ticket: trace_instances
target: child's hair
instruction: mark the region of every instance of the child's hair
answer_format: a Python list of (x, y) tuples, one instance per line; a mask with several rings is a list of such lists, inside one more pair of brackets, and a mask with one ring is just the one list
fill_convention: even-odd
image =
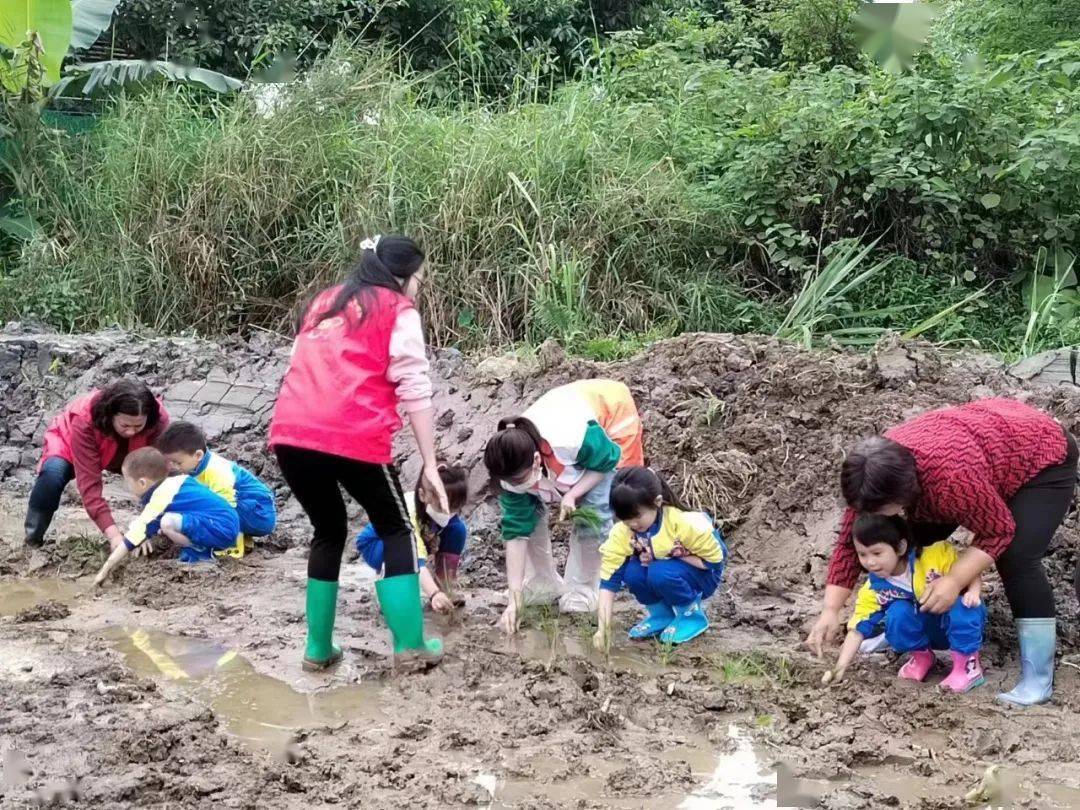
[(145, 431), (153, 428), (160, 422), (160, 407), (151, 390), (140, 380), (129, 378), (121, 378), (101, 389), (91, 405), (91, 418), (94, 425), (99, 431), (110, 436), (116, 436), (113, 426), (113, 418), (120, 414), (136, 417), (142, 416), (146, 418)]
[(197, 425), (186, 421), (177, 421), (169, 424), (155, 444), (158, 450), (164, 454), (180, 452), (192, 454), (200, 450), (205, 452), (208, 448), (205, 434)]
[(125, 475), (134, 479), (144, 478), (158, 483), (168, 477), (169, 472), (167, 459), (160, 451), (152, 447), (145, 447), (134, 451), (127, 456), (122, 465), (122, 470)]
[[(424, 253), (413, 239), (399, 235), (386, 235), (375, 238), (373, 244), (364, 248), (359, 259), (352, 267), (340, 290), (326, 310), (318, 314), (315, 325), (344, 311), (354, 298), (360, 304), (361, 322), (369, 310), (368, 302), (375, 287), (382, 287), (402, 295), (404, 283), (421, 268), (426, 258)], [(301, 312), (297, 328), (298, 332), (305, 321), (311, 302)]]
[[(461, 467), (439, 463), (438, 472), (446, 493), (450, 513), (457, 513), (463, 508), (468, 498), (468, 477), (466, 471)], [(426, 487), (422, 474), (414, 492), (417, 515), (422, 516), (424, 512), (424, 503), (420, 498), (420, 490)]]
[(532, 465), (534, 454), (540, 451), (542, 439), (536, 425), (529, 419), (522, 416), (502, 418), (498, 424), (498, 430), (487, 443), (484, 454), (484, 462), (491, 477), (497, 480), (504, 480), (521, 473)]
[(690, 511), (675, 495), (667, 483), (655, 472), (648, 467), (634, 466), (621, 469), (616, 473), (612, 484), (609, 502), (617, 520), (631, 520), (644, 509), (656, 508), (656, 501), (659, 497), (663, 506), (671, 506), (684, 511)]
[(906, 520), (900, 516), (889, 516), (871, 513), (864, 513), (859, 515), (854, 524), (852, 532), (855, 539), (863, 546), (870, 546), (881, 543), (887, 544), (898, 554), (904, 555), (912, 549), (911, 534)]

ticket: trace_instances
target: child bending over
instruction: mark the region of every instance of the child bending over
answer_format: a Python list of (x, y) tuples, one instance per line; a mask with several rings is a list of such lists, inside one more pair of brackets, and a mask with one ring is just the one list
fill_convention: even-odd
[(934, 649), (950, 649), (953, 668), (940, 687), (960, 694), (985, 683), (979, 653), (983, 636), (986, 610), (981, 601), (981, 579), (977, 578), (947, 613), (939, 615), (919, 611), (919, 601), (927, 583), (947, 574), (958, 558), (957, 549), (946, 539), (922, 548), (913, 548), (907, 523), (902, 517), (865, 514), (856, 519), (853, 529), (854, 544), (861, 565), (868, 571), (868, 580), (858, 592), (855, 608), (836, 666), (823, 681), (839, 681), (854, 658), (863, 639), (879, 632), (882, 626), (888, 643), (899, 653), (910, 652), (911, 656), (899, 671), (899, 678), (922, 682), (935, 662)]
[[(421, 590), (433, 609), (438, 612), (449, 612), (454, 605), (464, 605), (464, 599), (457, 591), (458, 566), (467, 541), (467, 528), (459, 513), (468, 499), (467, 473), (459, 467), (438, 464), (438, 473), (444, 487), (450, 511), (445, 513), (438, 510), (438, 499), (421, 476), (414, 493), (405, 493), (405, 501), (416, 537)], [(378, 573), (383, 573), (384, 543), (369, 523), (360, 533), (355, 540), (357, 550), (365, 563)], [(433, 556), (434, 577), (426, 565), (426, 559)]]
[(226, 551), (232, 556), (244, 556), (244, 537), (259, 537), (269, 535), (276, 527), (276, 507), (272, 491), (259, 479), (245, 468), (208, 449), (205, 435), (199, 427), (190, 422), (181, 421), (170, 424), (157, 441), (156, 448), (167, 457), (171, 471), (189, 475), (222, 497), (235, 508), (239, 516), (241, 537), (236, 538), (235, 547)]
[(701, 603), (715, 592), (720, 582), (727, 558), (727, 550), (721, 535), (707, 514), (688, 510), (678, 502), (665, 482), (650, 469), (638, 466), (626, 468), (615, 474), (609, 502), (618, 521), (600, 548), (601, 574), (597, 632), (593, 638), (596, 647), (606, 651), (610, 639), (611, 617), (615, 594), (625, 585), (647, 611), (646, 617), (629, 630), (629, 638), (635, 640), (659, 636), (662, 642), (672, 644), (684, 643), (703, 633), (710, 626)]
[(212, 559), (213, 551), (233, 547), (239, 532), (239, 520), (236, 510), (223, 498), (187, 475), (169, 476), (168, 461), (157, 449), (146, 447), (127, 455), (122, 467), (123, 478), (129, 490), (143, 505), (142, 512), (132, 521), (120, 545), (112, 552), (95, 579), (95, 584), (100, 585), (119, 562), (131, 551), (140, 554), (152, 549), (147, 541), (157, 533), (181, 547), (180, 560), (185, 563)]

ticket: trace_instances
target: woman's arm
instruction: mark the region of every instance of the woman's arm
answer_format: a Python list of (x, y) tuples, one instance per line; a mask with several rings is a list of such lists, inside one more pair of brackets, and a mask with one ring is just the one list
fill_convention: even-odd
[(523, 601), (523, 590), (527, 549), (527, 539), (522, 539), (506, 541), (505, 545), (508, 591), (508, 605), (499, 621), (500, 628), (509, 635), (516, 633), (520, 624)]
[(89, 422), (81, 418), (73, 419), (71, 430), (71, 451), (77, 486), (86, 512), (115, 548), (117, 537), (122, 541), (122, 534), (117, 528), (109, 506), (103, 495), (102, 470), (103, 466), (98, 445), (96, 428)]

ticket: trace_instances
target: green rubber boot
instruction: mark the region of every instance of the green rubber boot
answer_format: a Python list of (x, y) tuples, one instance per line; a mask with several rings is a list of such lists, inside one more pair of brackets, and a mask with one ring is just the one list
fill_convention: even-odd
[(428, 665), (434, 665), (441, 659), (443, 652), (442, 642), (438, 639), (424, 640), (423, 611), (420, 596), (419, 575), (415, 573), (384, 578), (375, 583), (381, 612), (392, 634), (395, 663), (417, 660)]
[(308, 578), (306, 595), (307, 641), (302, 666), (304, 671), (315, 672), (324, 670), (342, 661), (342, 650), (332, 643), (332, 638), (336, 612), (336, 603), (339, 587), (339, 582)]

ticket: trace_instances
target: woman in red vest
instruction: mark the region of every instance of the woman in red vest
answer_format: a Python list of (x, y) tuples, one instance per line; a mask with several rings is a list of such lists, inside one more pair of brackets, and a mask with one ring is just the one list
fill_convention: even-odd
[(345, 281), (318, 294), (302, 314), (289, 368), (281, 385), (270, 427), (270, 441), (287, 483), (311, 521), (314, 532), (309, 556), (306, 607), (308, 634), (302, 668), (309, 671), (323, 670), (341, 660), (341, 649), (332, 643), (340, 565), (348, 527), (341, 487), (363, 507), (377, 535), (384, 540), (384, 578), (376, 583), (379, 606), (392, 634), (395, 656), (415, 657), (430, 663), (442, 657), (441, 641), (424, 639), (415, 536), (392, 456), (392, 440), (402, 425), (398, 405), (406, 411), (423, 464), (422, 477), (438, 498), (440, 511), (449, 511), (434, 451), (432, 391), (420, 317), (414, 303), (422, 281), (425, 256), (413, 240), (402, 236), (387, 236), (366, 241), (360, 259)]
[(848, 505), (830, 564), (822, 612), (807, 641), (820, 656), (822, 644), (834, 638), (839, 614), (861, 572), (850, 534), (857, 512), (907, 516), (915, 542), (921, 545), (945, 539), (961, 525), (973, 533), (973, 542), (947, 574), (926, 585), (919, 609), (935, 614), (945, 614), (972, 581), (992, 565), (996, 566), (1017, 625), (1021, 656), (1021, 679), (1016, 688), (997, 697), (1016, 706), (1048, 701), (1052, 692), (1056, 629), (1054, 596), (1042, 562), (1051, 540), (1072, 504), (1077, 477), (1078, 453), (1076, 441), (1050, 415), (1012, 399), (990, 399), (926, 413), (856, 446), (842, 465), (841, 486)]
[(65, 486), (74, 478), (87, 513), (115, 548), (123, 539), (122, 531), (117, 527), (108, 504), (103, 496), (102, 471), (118, 473), (128, 453), (153, 444), (168, 422), (168, 414), (146, 385), (138, 380), (120, 379), (100, 390), (95, 390), (73, 401), (50, 422), (44, 438), (44, 450), (38, 468), (38, 476), (31, 493), (25, 523), (25, 541), (32, 546), (40, 546), (57, 509)]

